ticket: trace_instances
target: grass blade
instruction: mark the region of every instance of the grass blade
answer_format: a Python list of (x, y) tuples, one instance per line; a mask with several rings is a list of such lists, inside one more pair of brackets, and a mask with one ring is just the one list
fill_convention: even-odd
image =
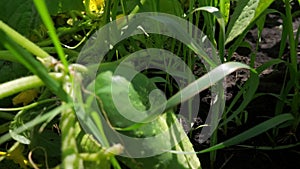
[(246, 106), (250, 103), (254, 96), (259, 84), (259, 77), (257, 74), (251, 73), (250, 78), (246, 83), (244, 87), (239, 91), (237, 95), (236, 94), (237, 99), (234, 99), (234, 100), (227, 110), (225, 114), (226, 115), (227, 115), (236, 102), (239, 97), (243, 95), (244, 96), (244, 100), (238, 108), (225, 120), (219, 125), (222, 126), (227, 124), (227, 123), (233, 119), (240, 113), (244, 110), (245, 110)]
[(203, 76), (187, 86), (187, 87), (183, 89), (168, 100), (166, 109), (168, 109), (182, 102), (187, 100), (202, 91), (213, 85), (222, 79), (226, 77), (225, 76), (230, 74), (238, 69), (242, 69), (242, 68), (246, 69), (250, 69), (251, 68), (247, 65), (237, 62), (227, 62), (217, 67)]
[(56, 49), (61, 62), (62, 62), (64, 66), (64, 70), (67, 74), (69, 72), (68, 67), (68, 63), (66, 59), (65, 55), (60, 43), (58, 36), (57, 36), (53, 22), (51, 19), (50, 15), (46, 6), (46, 4), (44, 0), (34, 0), (35, 5), (43, 21), (49, 32), (49, 35), (53, 41), (53, 43)]
[(236, 136), (227, 140), (207, 149), (201, 151), (198, 153), (203, 153), (212, 151), (235, 145), (253, 137), (254, 137), (282, 123), (293, 119), (293, 116), (290, 114), (281, 114), (266, 121), (257, 125), (254, 127)]
[(217, 8), (208, 6), (204, 6), (206, 7), (201, 7), (194, 10), (191, 14), (192, 14), (197, 11), (205, 11), (210, 13), (214, 15), (216, 18), (221, 28), (220, 27), (219, 43), (218, 42), (219, 49), (219, 53), (221, 61), (224, 62), (224, 58), (225, 46), (225, 23), (224, 18), (221, 13)]
[[(193, 82), (173, 96), (167, 101), (167, 104), (165, 110), (167, 110), (191, 98), (200, 92), (215, 84), (226, 76), (235, 71), (238, 69), (249, 69), (251, 68), (247, 65), (237, 62), (227, 62), (217, 67), (205, 75)], [(155, 109), (154, 108), (153, 113), (143, 120), (145, 122), (153, 119), (157, 114), (157, 112), (160, 112), (161, 107), (159, 107)], [(128, 127), (119, 129), (118, 127), (118, 130), (123, 131), (128, 131), (133, 130), (137, 128), (142, 125), (142, 123), (138, 123)]]

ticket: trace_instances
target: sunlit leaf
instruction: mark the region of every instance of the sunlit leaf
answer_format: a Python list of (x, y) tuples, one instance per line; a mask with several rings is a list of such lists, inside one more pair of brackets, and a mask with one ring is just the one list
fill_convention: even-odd
[(230, 20), (226, 34), (227, 40), (226, 38), (226, 43), (228, 43), (238, 36), (254, 21), (265, 11), (274, 0), (248, 0), (250, 1), (244, 0), (239, 0), (233, 14)]
[(248, 0), (250, 1), (244, 0), (240, 0), (242, 1), (238, 1), (238, 3), (230, 20), (226, 34), (226, 43), (230, 42), (232, 40), (239, 35), (245, 30), (252, 20), (254, 18), (256, 9), (259, 3), (259, 0)]

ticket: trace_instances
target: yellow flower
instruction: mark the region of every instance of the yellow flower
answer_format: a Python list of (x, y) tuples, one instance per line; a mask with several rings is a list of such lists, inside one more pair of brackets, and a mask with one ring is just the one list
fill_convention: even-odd
[[(89, 9), (91, 12), (95, 12), (98, 13), (103, 11), (104, 5), (104, 0), (89, 0), (89, 5), (88, 3)], [(85, 1), (84, 2), (85, 4)]]
[(4, 156), (8, 159), (12, 160), (17, 164), (19, 164), (21, 168), (26, 169), (27, 169), (27, 166), (31, 166), (28, 160), (23, 156), (24, 146), (18, 142), (17, 142), (10, 148), (11, 149), (7, 151), (9, 152), (1, 152), (0, 150), (0, 157), (3, 156)]

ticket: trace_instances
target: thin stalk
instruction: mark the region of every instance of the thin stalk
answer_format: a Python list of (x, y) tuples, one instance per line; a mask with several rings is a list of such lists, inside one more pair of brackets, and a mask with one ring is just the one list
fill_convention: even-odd
[[(187, 56), (185, 56), (185, 62), (187, 63), (189, 68), (192, 69), (193, 69), (194, 64), (192, 60), (194, 59), (192, 59), (193, 57), (193, 53), (191, 49), (188, 49), (187, 52)], [(191, 125), (189, 124), (191, 123), (193, 119), (192, 118), (192, 112), (193, 114), (192, 109), (193, 111), (192, 106), (192, 100), (188, 100), (188, 115), (189, 115), (187, 119), (187, 123), (190, 123), (187, 125)], [(189, 9), (189, 11), (193, 11), (194, 5), (195, 7), (195, 2), (194, 0), (190, 0)], [(193, 19), (193, 15), (189, 15), (189, 21), (192, 23), (194, 23)], [(190, 33), (192, 37), (193, 36), (192, 33), (193, 35), (192, 27), (188, 27), (190, 28), (189, 33)], [(190, 80), (192, 79), (192, 77), (188, 77), (188, 81), (190, 84)]]
[[(7, 50), (0, 50), (0, 60), (4, 60), (14, 62), (18, 62), (18, 58), (17, 60), (13, 54), (12, 56), (12, 53)], [(76, 59), (79, 54), (79, 53), (73, 50), (67, 49), (63, 48), (65, 49), (63, 49), (65, 53), (69, 56), (68, 59), (70, 58), (71, 59)], [(57, 53), (55, 48), (53, 47), (42, 47), (41, 49), (46, 52), (50, 54), (55, 54)]]
[[(139, 5), (137, 5), (131, 12), (130, 14), (136, 14), (140, 9)], [(142, 0), (140, 1), (141, 5), (142, 5), (148, 0)]]
[[(6, 24), (4, 22), (0, 21), (0, 29), (4, 32), (14, 41), (21, 46), (26, 49), (30, 52), (35, 55), (40, 59), (38, 60), (48, 61), (52, 61), (54, 58), (49, 55), (48, 53), (43, 50), (38, 46), (29, 40), (25, 37), (20, 34)], [(50, 65), (48, 62), (48, 64), (44, 63), (46, 65)]]
[[(15, 94), (22, 91), (46, 85), (44, 83), (39, 77), (34, 75), (35, 76), (30, 76), (21, 78), (11, 81), (4, 83), (0, 85), (0, 99), (4, 98), (11, 95)], [(49, 73), (49, 74), (54, 80), (58, 81), (62, 80), (63, 76), (63, 74), (61, 73)]]
[(68, 74), (69, 72), (68, 67), (68, 63), (65, 57), (65, 55), (60, 43), (60, 42), (55, 30), (54, 24), (51, 18), (47, 8), (46, 4), (44, 0), (34, 0), (35, 5), (43, 21), (49, 32), (49, 35), (53, 41), (54, 45), (56, 49), (60, 60), (64, 66), (64, 71)]
[[(73, 35), (76, 33), (85, 29), (88, 29), (92, 27), (94, 25), (89, 24), (87, 20), (86, 22), (82, 24), (79, 26), (72, 27), (68, 28), (60, 28), (56, 31), (58, 31), (57, 34), (58, 37), (62, 37), (62, 36), (70, 34)], [(53, 44), (52, 40), (49, 38), (46, 39), (36, 43), (37, 45), (42, 47), (47, 46), (49, 46)]]
[(4, 45), (2, 46), (6, 47), (14, 56), (14, 57), (28, 69), (33, 73), (37, 75), (45, 84), (53, 92), (62, 99), (64, 100), (68, 100), (70, 99), (63, 89), (61, 87), (60, 83), (51, 77), (48, 72), (46, 68), (39, 62), (29, 53), (24, 49), (17, 44), (1, 30), (0, 31), (0, 37), (4, 40), (0, 42)]
[(35, 102), (31, 104), (25, 106), (13, 108), (0, 108), (0, 111), (18, 111), (23, 110), (30, 109), (37, 106), (45, 103), (50, 102), (58, 101), (58, 99), (54, 98), (56, 99), (48, 99), (40, 101)]
[(294, 114), (295, 118), (292, 128), (293, 131), (297, 131), (296, 130), (300, 121), (299, 112), (299, 104), (298, 106), (300, 95), (298, 87), (298, 78), (297, 71), (298, 73), (297, 66), (297, 54), (296, 45), (294, 36), (293, 30), (291, 8), (290, 4), (290, 0), (285, 0), (285, 8), (287, 20), (287, 26), (289, 38), (290, 46), (290, 54), (291, 64), (291, 68), (290, 72), (291, 80), (293, 80), (295, 84), (294, 85), (294, 93), (291, 106), (293, 114)]
[(290, 55), (291, 63), (293, 68), (297, 73), (297, 52), (296, 47), (295, 40), (293, 32), (293, 27), (292, 22), (293, 24), (292, 18), (290, 2), (290, 0), (285, 0), (285, 8), (287, 20), (287, 29), (289, 37), (290, 47)]

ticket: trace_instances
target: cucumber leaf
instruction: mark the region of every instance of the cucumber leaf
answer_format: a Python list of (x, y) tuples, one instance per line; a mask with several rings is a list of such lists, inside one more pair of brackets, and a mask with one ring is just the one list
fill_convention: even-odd
[(0, 1), (0, 19), (9, 25), (13, 28), (18, 32), (27, 37), (29, 37), (32, 30), (36, 29), (41, 23), (42, 23), (35, 7), (32, 0), (15, 0), (11, 1)]

